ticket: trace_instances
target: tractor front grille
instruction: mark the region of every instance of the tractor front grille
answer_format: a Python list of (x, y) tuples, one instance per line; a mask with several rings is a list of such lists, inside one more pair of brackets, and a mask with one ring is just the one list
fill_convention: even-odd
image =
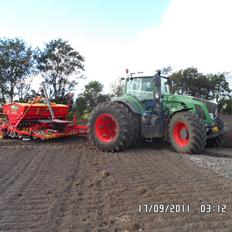
[(200, 101), (205, 104), (209, 112), (210, 113), (214, 115), (216, 115), (217, 108), (217, 104), (208, 100), (198, 98), (194, 98), (194, 100), (196, 100)]

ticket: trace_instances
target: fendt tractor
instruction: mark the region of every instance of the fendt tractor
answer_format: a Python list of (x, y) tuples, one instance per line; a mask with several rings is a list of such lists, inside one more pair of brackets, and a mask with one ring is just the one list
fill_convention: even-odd
[(221, 142), (223, 137), (224, 124), (217, 114), (217, 104), (211, 101), (199, 98), (188, 96), (174, 94), (170, 94), (168, 78), (162, 76), (159, 70), (154, 76), (145, 76), (129, 74), (125, 80), (125, 87), (124, 94), (120, 97), (115, 98), (108, 102), (97, 105), (91, 114), (89, 120), (89, 139), (95, 146), (104, 151), (116, 152), (124, 150), (131, 146), (138, 145), (143, 141), (151, 142), (157, 138), (162, 138), (170, 142), (175, 151), (182, 153), (190, 153), (195, 154), (203, 152), (205, 146), (212, 147), (218, 146)]

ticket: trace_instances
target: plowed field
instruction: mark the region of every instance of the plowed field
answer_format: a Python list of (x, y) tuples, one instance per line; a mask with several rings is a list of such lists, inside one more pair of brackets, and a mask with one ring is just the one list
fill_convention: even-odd
[[(4, 140), (0, 142), (0, 231), (76, 231), (80, 232), (97, 231), (174, 231), (232, 231), (232, 179), (220, 176), (208, 168), (200, 166), (189, 157), (173, 152), (169, 146), (158, 141), (153, 144), (147, 144), (143, 147), (138, 149), (132, 149), (119, 153), (104, 153), (89, 145), (86, 137), (40, 142), (28, 142), (13, 140)], [(200, 212), (205, 210), (204, 204), (210, 204), (215, 212)], [(177, 212), (179, 205), (185, 205), (184, 212)], [(216, 212), (218, 208), (225, 208), (225, 212)], [(227, 147), (227, 152), (232, 153), (232, 149)], [(209, 150), (207, 154), (216, 154)]]

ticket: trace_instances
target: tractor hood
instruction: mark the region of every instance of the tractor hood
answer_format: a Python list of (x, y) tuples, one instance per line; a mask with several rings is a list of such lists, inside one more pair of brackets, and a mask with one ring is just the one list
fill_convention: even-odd
[(211, 112), (214, 116), (216, 114), (217, 108), (217, 104), (209, 100), (204, 99), (190, 96), (180, 95), (164, 95), (164, 96), (163, 100), (169, 102), (176, 102), (184, 104), (188, 107), (194, 105), (194, 104), (198, 104), (200, 103), (205, 105), (209, 112), (210, 114)]
[(193, 97), (184, 95), (164, 95), (163, 98), (165, 101), (184, 102), (191, 102), (193, 99)]

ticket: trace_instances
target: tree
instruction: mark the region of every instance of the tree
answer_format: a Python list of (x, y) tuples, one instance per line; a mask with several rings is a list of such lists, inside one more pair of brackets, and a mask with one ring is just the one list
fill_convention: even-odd
[(76, 103), (74, 109), (75, 107), (75, 112), (76, 110), (79, 115), (84, 115), (85, 112), (87, 108), (86, 98), (85, 100), (84, 96), (81, 95), (80, 94), (76, 100)]
[(29, 81), (28, 83), (28, 79), (27, 81), (26, 78), (21, 78), (23, 79), (20, 79), (16, 87), (17, 87), (18, 91), (18, 98), (19, 102), (27, 102), (30, 98), (30, 94), (29, 94), (31, 90), (31, 86)]
[(162, 75), (167, 75), (167, 76), (171, 75), (172, 71), (172, 70), (171, 66), (165, 66), (167, 67), (163, 67), (161, 71)]
[(8, 97), (11, 103), (16, 95), (18, 95), (19, 99), (23, 98), (27, 91), (30, 87), (30, 81), (28, 81), (35, 70), (34, 67), (33, 52), (30, 46), (29, 48), (24, 41), (17, 38), (13, 39), (0, 39), (0, 81), (1, 101), (5, 103)]
[(123, 81), (120, 77), (120, 79), (118, 79), (112, 83), (110, 84), (112, 95), (117, 97), (121, 96), (124, 92), (125, 85), (125, 81), (124, 83)]
[(209, 83), (205, 77), (200, 73), (198, 71), (196, 68), (191, 67), (183, 70), (179, 70), (179, 71), (172, 74), (170, 78), (172, 82), (172, 86), (171, 90), (173, 93), (176, 92), (179, 94), (184, 94), (199, 97), (203, 96), (201, 95), (203, 94), (208, 96), (210, 91), (209, 87)]
[(226, 73), (222, 73), (218, 74), (209, 74), (208, 77), (209, 78), (211, 82), (212, 94), (212, 98), (216, 100), (217, 104), (219, 101), (219, 100), (225, 97), (229, 96), (231, 91), (229, 87), (229, 84), (226, 79)]
[(85, 84), (85, 89), (83, 93), (79, 94), (78, 98), (76, 100), (76, 104), (78, 113), (81, 115), (85, 112), (89, 113), (90, 112), (92, 111), (95, 106), (102, 102), (105, 102), (110, 100), (110, 96), (107, 94), (103, 94), (103, 86), (100, 82), (96, 81), (90, 81), (86, 86)]
[(229, 98), (225, 99), (227, 98), (223, 98), (219, 100), (218, 107), (219, 112), (225, 114), (232, 114), (232, 98)]
[(6, 80), (7, 80), (5, 75), (3, 74), (4, 72), (2, 68), (1, 62), (0, 64), (0, 92), (1, 96), (0, 99), (0, 103), (5, 103), (6, 101)]
[(171, 92), (173, 93), (184, 94), (202, 98), (219, 101), (219, 99), (230, 94), (229, 84), (226, 80), (226, 73), (212, 74), (208, 74), (206, 75), (199, 72), (196, 68), (193, 67), (182, 70), (180, 70), (174, 73), (170, 76), (170, 79), (172, 83), (171, 88)]
[(68, 44), (68, 42), (61, 39), (56, 39), (58, 40), (53, 40), (46, 44), (45, 43), (45, 48), (43, 51), (39, 51), (39, 55), (36, 58), (38, 62), (37, 68), (41, 72), (44, 79), (46, 83), (48, 83), (52, 90), (50, 94), (52, 95), (53, 100), (60, 102), (64, 98), (66, 94), (72, 91), (77, 84), (77, 79), (84, 77), (81, 71), (84, 71), (84, 67), (83, 62), (84, 62), (84, 58)]

